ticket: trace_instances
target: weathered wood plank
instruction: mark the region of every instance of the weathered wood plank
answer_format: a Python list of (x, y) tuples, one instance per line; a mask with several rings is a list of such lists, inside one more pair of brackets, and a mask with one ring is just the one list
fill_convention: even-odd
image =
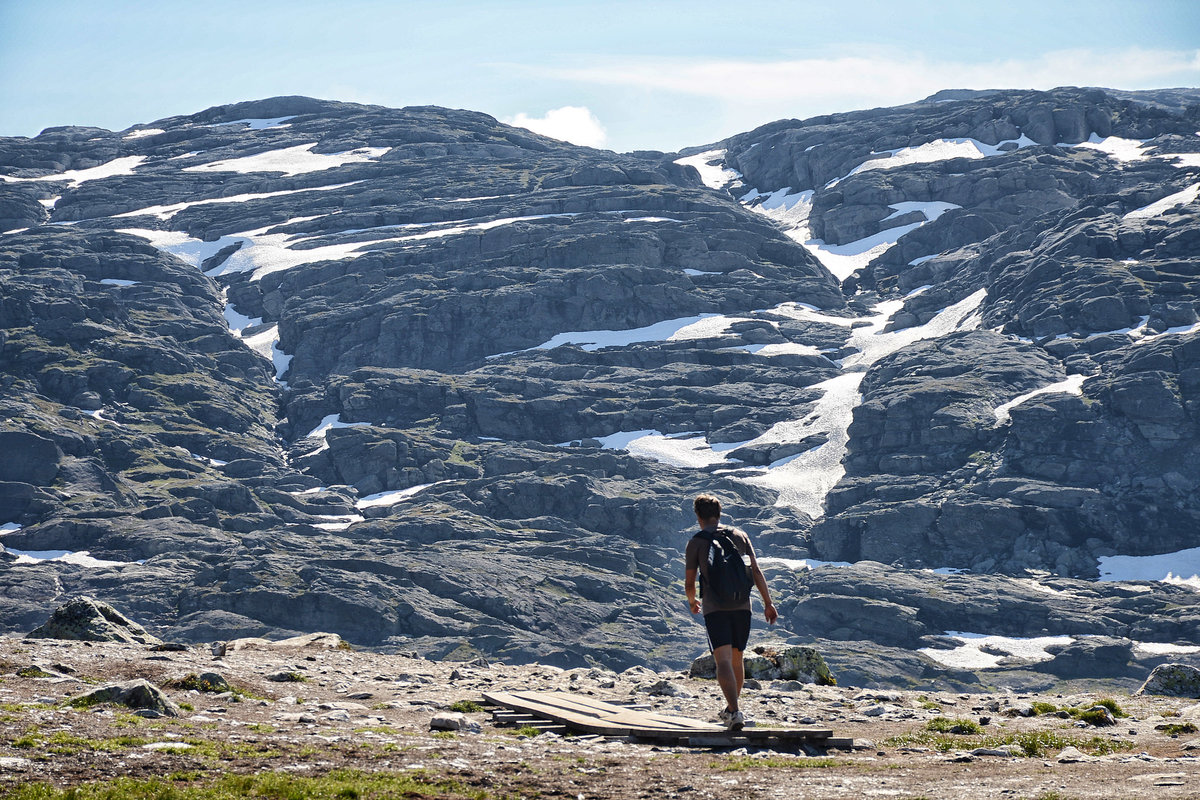
[(564, 693), (517, 692), (513, 693), (488, 693), (484, 695), (490, 700), (517, 710), (535, 714), (572, 726), (589, 733), (616, 736), (627, 736), (640, 731), (670, 731), (685, 735), (692, 733), (722, 731), (723, 726), (677, 717), (670, 717), (629, 710), (590, 699), (584, 702)]
[(483, 695), (490, 702), (520, 712), (545, 718), (587, 733), (611, 736), (628, 736), (657, 740), (750, 741), (760, 743), (772, 740), (795, 742), (805, 741), (825, 747), (833, 731), (826, 729), (790, 729), (750, 727), (734, 732), (721, 725), (687, 718), (634, 710), (590, 697), (561, 692), (496, 692)]

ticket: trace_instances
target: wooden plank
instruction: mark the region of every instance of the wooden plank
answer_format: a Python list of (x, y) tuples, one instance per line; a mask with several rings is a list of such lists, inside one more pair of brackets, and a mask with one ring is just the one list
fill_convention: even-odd
[[(611, 736), (629, 736), (629, 729), (616, 726), (611, 723), (605, 722), (594, 716), (569, 712), (561, 709), (541, 707), (536, 713), (540, 716), (569, 726), (574, 729), (589, 733)], [(486, 693), (485, 697), (498, 704), (513, 707), (520, 707), (521, 710), (533, 713), (528, 702), (504, 693)]]
[(723, 730), (723, 726), (689, 719), (637, 711), (589, 698), (583, 698), (560, 692), (516, 692), (509, 694), (516, 700), (525, 704), (523, 708), (531, 713), (541, 713), (546, 710), (558, 710), (595, 717), (622, 727), (660, 728), (702, 730)]
[(767, 728), (754, 726), (741, 729), (740, 734), (749, 738), (769, 738), (814, 740), (814, 741), (827, 739), (833, 735), (833, 731), (829, 729), (809, 729)]
[(761, 744), (769, 741), (790, 742), (810, 742), (817, 746), (847, 746), (848, 739), (831, 740), (832, 730), (813, 728), (794, 729), (749, 727), (732, 732), (722, 725), (686, 718), (633, 710), (597, 699), (563, 692), (496, 692), (483, 695), (490, 702), (523, 713), (547, 719), (587, 733), (611, 736), (628, 736), (659, 741), (692, 741), (710, 743), (714, 746), (724, 746), (716, 743), (736, 741)]
[(513, 693), (485, 693), (486, 698), (501, 705), (542, 716), (577, 727), (586, 732), (618, 736), (627, 736), (637, 732), (668, 731), (682, 736), (691, 733), (720, 732), (725, 730), (724, 726), (688, 719), (628, 710), (621, 707), (589, 699), (583, 701), (566, 693), (517, 692)]
[(577, 703), (573, 698), (553, 698), (539, 697), (538, 701), (579, 713), (594, 714), (601, 719), (619, 724), (642, 728), (678, 730), (723, 730), (725, 726), (682, 717), (671, 716), (594, 702)]

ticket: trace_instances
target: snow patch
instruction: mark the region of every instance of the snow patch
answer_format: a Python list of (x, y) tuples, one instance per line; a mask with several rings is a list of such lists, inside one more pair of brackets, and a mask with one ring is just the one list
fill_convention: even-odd
[(801, 242), (826, 268), (840, 280), (844, 280), (856, 271), (866, 266), (893, 246), (904, 235), (926, 224), (925, 222), (916, 222), (887, 229), (868, 237), (842, 245), (829, 245), (819, 239), (810, 239)]
[(431, 487), (448, 481), (436, 482), (418, 485), (399, 490), (388, 491), (364, 496), (355, 503), (355, 507), (359, 509), (384, 506), (391, 506), (403, 501)]
[(302, 438), (316, 438), (325, 439), (329, 430), (338, 428), (361, 427), (371, 427), (371, 423), (361, 422), (351, 422), (349, 423), (340, 421), (340, 414), (332, 414), (324, 417), (316, 427)]
[(377, 160), (391, 149), (366, 147), (340, 153), (322, 154), (310, 152), (318, 143), (314, 142), (241, 157), (222, 160), (184, 168), (187, 172), (235, 172), (239, 173), (278, 172), (291, 176), (330, 169), (346, 164)]
[(1142, 556), (1118, 555), (1098, 558), (1100, 581), (1150, 581), (1180, 585), (1200, 591), (1200, 547), (1162, 554)]
[(0, 175), (0, 182), (69, 181), (75, 187), (89, 181), (124, 175), (134, 175), (134, 169), (142, 164), (146, 160), (146, 156), (129, 156), (118, 158), (97, 166), (85, 169), (65, 171), (61, 173), (33, 178), (21, 178)]
[(1200, 183), (1196, 183), (1178, 192), (1171, 194), (1143, 207), (1124, 214), (1123, 219), (1147, 219), (1163, 215), (1172, 208), (1193, 203), (1200, 194)]
[(6, 547), (7, 552), (17, 556), (16, 560), (12, 563), (16, 565), (34, 565), (49, 562), (59, 562), (94, 568), (113, 567), (124, 566), (130, 563), (144, 563), (144, 561), (126, 562), (96, 559), (90, 556), (90, 551), (80, 551), (74, 552), (63, 550), (24, 551)]
[[(939, 139), (921, 145), (896, 149), (872, 154), (876, 156), (854, 168), (847, 176), (867, 171), (881, 169), (892, 169), (915, 164), (932, 163), (957, 158), (966, 158), (975, 159), (1001, 155), (1008, 151), (1001, 149), (1005, 145), (1016, 145), (1015, 149), (1038, 144), (1023, 134), (1019, 139), (1001, 142), (996, 145), (989, 145), (973, 138)], [(834, 185), (843, 179), (838, 179), (829, 184)]]
[(839, 280), (843, 280), (888, 250), (904, 235), (939, 217), (946, 212), (962, 206), (942, 201), (905, 201), (890, 205), (894, 212), (880, 221), (886, 221), (917, 210), (925, 216), (925, 220), (890, 228), (856, 241), (841, 245), (826, 244), (823, 240), (813, 238), (809, 224), (814, 192), (810, 190), (792, 194), (789, 186), (768, 194), (754, 190), (742, 196), (741, 201), (752, 209), (772, 219), (782, 227), (786, 235), (804, 246)]
[(702, 468), (722, 463), (726, 460), (708, 445), (702, 433), (695, 432), (665, 435), (655, 429), (629, 432), (621, 432), (597, 439), (604, 449), (624, 450), (635, 456), (646, 458), (683, 468)]
[(230, 331), (240, 336), (243, 330), (263, 324), (262, 318), (251, 318), (236, 311), (232, 304), (226, 303), (224, 311), (224, 316), (229, 327)]
[(889, 205), (895, 212), (882, 221), (887, 221), (918, 210), (925, 216), (927, 221), (934, 221), (947, 211), (954, 209), (961, 208), (961, 206), (953, 203), (938, 201), (927, 201), (923, 202), (913, 201), (906, 201)]
[(329, 520), (328, 522), (320, 523), (315, 523), (314, 527), (324, 530), (331, 531), (342, 531), (347, 529), (355, 523), (365, 521), (365, 517), (357, 514), (349, 515), (318, 515), (314, 518)]
[(957, 330), (973, 329), (979, 322), (973, 314), (987, 295), (982, 289), (944, 310), (925, 325), (884, 333), (883, 329), (904, 303), (898, 299), (877, 304), (868, 325), (852, 330), (848, 344), (859, 351), (843, 360), (844, 373), (812, 387), (824, 392), (805, 418), (777, 423), (750, 444), (795, 444), (813, 436), (824, 435), (825, 443), (771, 468), (766, 474), (747, 478), (746, 482), (776, 491), (778, 495), (776, 505), (793, 507), (816, 519), (822, 516), (825, 497), (844, 474), (843, 462), (849, 438), (848, 429), (853, 417), (853, 410), (861, 401), (859, 386), (867, 368), (877, 360), (919, 340), (937, 338)]
[(114, 218), (124, 218), (150, 215), (157, 216), (160, 220), (167, 221), (183, 210), (198, 206), (232, 203), (242, 203), (253, 200), (264, 199), (309, 192), (337, 190), (355, 185), (361, 181), (350, 182), (324, 186), (259, 193), (247, 193), (225, 197), (211, 198), (201, 200), (182, 202), (174, 204), (147, 207), (115, 215)]
[(743, 319), (707, 314), (697, 316), (667, 320), (640, 328), (625, 330), (578, 331), (562, 333), (529, 350), (548, 349), (571, 344), (577, 345), (587, 352), (606, 347), (623, 347), (638, 343), (693, 340), (718, 337), (724, 334), (732, 324)]
[(1027, 638), (1018, 638), (970, 633), (948, 632), (944, 634), (963, 643), (954, 649), (922, 648), (918, 651), (944, 666), (951, 668), (973, 670), (999, 667), (1005, 659), (1014, 658), (1033, 663), (1051, 660), (1054, 656), (1046, 650), (1052, 646), (1066, 646), (1075, 640), (1070, 636), (1054, 636)]
[(720, 190), (742, 179), (742, 174), (725, 166), (721, 163), (724, 159), (727, 151), (723, 149), (716, 149), (690, 156), (676, 159), (674, 163), (686, 166), (692, 166), (699, 172), (702, 182), (710, 188)]
[(272, 362), (275, 369), (275, 380), (280, 381), (290, 365), (293, 356), (285, 353), (278, 348), (278, 325), (274, 325), (252, 336), (243, 337), (243, 341), (253, 350)]
[(814, 559), (790, 559), (775, 557), (762, 557), (757, 559), (759, 564), (764, 567), (776, 566), (795, 571), (804, 571), (811, 570), (821, 567), (848, 567), (853, 565), (849, 562), (822, 561)]
[(1175, 153), (1171, 154), (1161, 154), (1154, 157), (1169, 161), (1177, 168), (1194, 167), (1200, 167), (1200, 153)]
[(125, 140), (133, 140), (147, 137), (159, 134), (165, 133), (165, 130), (156, 128), (146, 128), (134, 130), (122, 137)]
[(103, 285), (121, 286), (122, 287), (136, 285), (140, 281), (117, 279), (102, 279), (98, 282)]
[(1148, 656), (1158, 656), (1191, 655), (1200, 653), (1200, 646), (1190, 645), (1179, 645), (1167, 643), (1147, 642), (1134, 642), (1133, 649), (1136, 654)]
[(996, 407), (994, 413), (998, 424), (1003, 424), (1009, 421), (1011, 409), (1036, 396), (1047, 394), (1063, 393), (1077, 395), (1082, 395), (1082, 385), (1089, 376), (1076, 374), (1069, 376), (1063, 380), (1029, 392), (1019, 396), (1008, 402)]
[(282, 124), (294, 118), (298, 115), (291, 115), (275, 118), (250, 118), (237, 120), (229, 122), (215, 123), (209, 127), (214, 127), (228, 125), (245, 124), (252, 130), (262, 130), (270, 128), (285, 128), (290, 126)]
[(1147, 140), (1135, 140), (1112, 136), (1101, 139), (1096, 133), (1092, 133), (1087, 141), (1077, 144), (1059, 144), (1060, 147), (1067, 147), (1093, 149), (1100, 151), (1121, 162), (1127, 162), (1138, 161), (1147, 159), (1147, 155), (1142, 148)]
[(737, 348), (746, 352), (765, 357), (769, 357), (781, 355), (792, 355), (821, 356), (820, 350), (815, 346), (790, 342), (786, 343), (744, 345)]

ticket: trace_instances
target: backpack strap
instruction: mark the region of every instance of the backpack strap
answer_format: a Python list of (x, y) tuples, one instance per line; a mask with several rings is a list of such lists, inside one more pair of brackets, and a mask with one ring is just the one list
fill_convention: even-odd
[[(734, 529), (723, 526), (719, 526), (715, 529), (710, 531), (703, 530), (694, 535), (708, 542), (710, 546), (719, 539), (723, 539), (729, 542), (735, 550), (737, 549), (733, 534)], [(717, 544), (723, 551), (725, 548), (725, 544)]]

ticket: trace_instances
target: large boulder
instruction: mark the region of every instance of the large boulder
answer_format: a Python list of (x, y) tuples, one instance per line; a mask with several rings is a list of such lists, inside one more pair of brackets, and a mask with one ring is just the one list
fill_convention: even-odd
[[(815, 648), (804, 646), (790, 646), (780, 649), (768, 646), (756, 646), (751, 653), (745, 654), (744, 663), (746, 676), (757, 679), (794, 680), (821, 685), (836, 685), (836, 680), (820, 653)], [(695, 678), (716, 678), (715, 660), (710, 653), (693, 660), (688, 675)]]
[(1078, 639), (1056, 651), (1050, 649), (1054, 656), (1051, 660), (1037, 665), (1036, 670), (1050, 673), (1066, 679), (1079, 678), (1093, 678), (1101, 676), (1119, 676), (1129, 673), (1130, 662), (1133, 657), (1131, 640), (1104, 636), (1095, 636)]
[(1135, 694), (1140, 695), (1160, 695), (1182, 697), (1200, 698), (1200, 669), (1185, 664), (1175, 663), (1167, 663), (1156, 667)]
[(161, 640), (147, 632), (143, 627), (127, 618), (110, 605), (86, 596), (81, 596), (56, 609), (46, 623), (27, 634), (26, 638), (60, 639), (69, 640), (119, 642), (144, 645), (162, 644)]
[(69, 699), (67, 704), (77, 707), (88, 707), (103, 703), (115, 703), (135, 709), (146, 709), (163, 716), (177, 717), (182, 715), (182, 709), (156, 686), (144, 679), (137, 679), (122, 683), (112, 684), (93, 690)]
[(58, 473), (63, 454), (59, 447), (52, 441), (27, 431), (8, 430), (0, 432), (0, 452), (4, 453), (4, 457), (0, 459), (0, 481), (26, 482), (38, 486), (50, 485)]

